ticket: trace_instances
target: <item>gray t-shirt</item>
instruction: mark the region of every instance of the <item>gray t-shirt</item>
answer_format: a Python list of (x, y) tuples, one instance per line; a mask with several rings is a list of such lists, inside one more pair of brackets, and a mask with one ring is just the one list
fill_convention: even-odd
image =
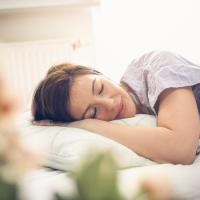
[(120, 81), (127, 84), (132, 90), (131, 96), (133, 97), (137, 104), (141, 106), (143, 113), (157, 115), (158, 111), (158, 108), (156, 104), (158, 98), (162, 91), (170, 87), (175, 88), (189, 86), (193, 86), (192, 88), (196, 99), (199, 111), (200, 113), (200, 83), (200, 66), (195, 64), (191, 62), (179, 55), (171, 52), (165, 51), (153, 51), (143, 55), (137, 59), (134, 59), (128, 67), (122, 77)]

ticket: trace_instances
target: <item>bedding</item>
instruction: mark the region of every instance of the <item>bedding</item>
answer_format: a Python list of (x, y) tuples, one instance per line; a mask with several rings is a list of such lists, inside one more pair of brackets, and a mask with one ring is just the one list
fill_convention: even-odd
[[(127, 168), (127, 169), (118, 170), (118, 178), (117, 180), (119, 189), (122, 194), (127, 200), (131, 200), (131, 197), (137, 193), (141, 179), (148, 177), (154, 182), (158, 183), (161, 182), (161, 186), (163, 185), (170, 188), (170, 196), (175, 200), (200, 200), (200, 163), (196, 162), (191, 165), (184, 165), (162, 164), (148, 166)], [(28, 176), (24, 182), (24, 188), (23, 193), (24, 199), (29, 200), (45, 200), (51, 199), (53, 192), (65, 193), (69, 196), (75, 192), (75, 187), (74, 183), (71, 179), (70, 175), (58, 170), (51, 170), (47, 168), (38, 169)], [(162, 180), (167, 181), (163, 184)], [(198, 155), (198, 159), (200, 162), (200, 157)]]
[[(140, 180), (146, 177), (150, 177), (153, 182), (159, 182), (159, 178), (166, 180), (166, 184), (170, 187), (171, 196), (175, 199), (188, 200), (200, 200), (200, 155), (197, 155), (195, 162), (191, 165), (158, 164), (135, 153), (122, 145), (103, 137), (90, 132), (74, 128), (58, 127), (49, 127), (35, 126), (30, 123), (32, 118), (30, 112), (26, 112), (18, 118), (18, 124), (21, 130), (22, 138), (24, 138), (26, 143), (32, 145), (37, 149), (42, 149), (46, 157), (46, 159), (42, 161), (43, 166), (47, 166), (48, 168), (44, 167), (35, 171), (27, 177), (24, 183), (24, 193), (22, 192), (26, 199), (37, 200), (49, 199), (54, 192), (67, 192), (69, 195), (74, 192), (74, 183), (71, 179), (68, 173), (61, 171), (64, 170), (71, 171), (74, 166), (80, 161), (83, 155), (87, 152), (91, 145), (97, 150), (112, 151), (117, 160), (118, 166), (118, 185), (120, 190), (125, 197), (129, 200), (137, 191), (139, 186)], [(113, 121), (115, 123), (123, 123), (133, 125), (152, 126), (156, 126), (156, 120), (154, 116), (141, 114), (131, 118)], [(57, 169), (56, 171), (49, 168)]]
[[(36, 126), (31, 123), (32, 118), (30, 112), (27, 112), (22, 115), (20, 120), (19, 120), (21, 132), (27, 143), (28, 143), (37, 149), (42, 149), (44, 156), (43, 165), (55, 169), (71, 171), (81, 160), (85, 155), (89, 152), (107, 151), (111, 153), (116, 160), (118, 168), (121, 169), (130, 167), (134, 167), (158, 164), (137, 154), (123, 145), (116, 142), (103, 136), (81, 129), (77, 128), (52, 126)], [(156, 126), (156, 120), (154, 116), (150, 115), (143, 114), (139, 114), (134, 117), (125, 119), (118, 120), (114, 120), (113, 123), (128, 124), (138, 126)]]

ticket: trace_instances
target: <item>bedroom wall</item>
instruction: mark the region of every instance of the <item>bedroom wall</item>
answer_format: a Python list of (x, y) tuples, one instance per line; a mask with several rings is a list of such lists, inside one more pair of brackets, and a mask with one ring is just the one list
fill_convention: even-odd
[(24, 41), (29, 40), (38, 40), (65, 37), (72, 39), (80, 39), (78, 38), (90, 39), (92, 34), (91, 17), (90, 9), (85, 7), (84, 8), (80, 7), (56, 7), (54, 8), (38, 8), (3, 12), (0, 13), (0, 24), (1, 28), (0, 35), (0, 41), (3, 42)]
[(163, 49), (179, 53), (197, 63), (200, 63), (200, 38), (200, 30), (199, 21), (200, 15), (199, 11), (198, 0), (150, 0), (142, 0), (138, 1), (132, 0), (101, 0), (101, 4), (97, 6), (61, 6), (44, 8), (24, 9), (8, 11), (4, 11), (0, 9), (0, 42), (11, 42), (33, 41), (50, 39), (67, 38), (72, 46), (77, 50), (73, 52), (73, 60), (83, 64), (93, 65), (118, 82), (125, 69), (132, 59), (148, 51), (159, 49)]
[(0, 11), (0, 42), (17, 42), (39, 40), (58, 39), (62, 39), (64, 38), (70, 41), (72, 45), (78, 45), (77, 48), (90, 48), (91, 50), (87, 57), (83, 62), (87, 63), (88, 61), (89, 64), (94, 62), (93, 30), (92, 23), (91, 11), (91, 7), (87, 6), (56, 6), (58, 7), (40, 8), (19, 9), (8, 11)]
[(41, 7), (21, 9), (1, 9), (1, 3), (0, 5), (0, 67), (4, 65), (13, 92), (17, 91), (18, 95), (22, 97), (23, 105), (23, 109), (29, 108), (33, 92), (38, 82), (42, 79), (48, 68), (53, 64), (67, 61), (87, 65), (93, 66), (95, 62), (94, 39), (93, 31), (92, 14), (93, 5), (72, 5), (74, 6), (67, 5)]
[(94, 14), (94, 25), (96, 48), (96, 61), (98, 66), (104, 66), (104, 71), (110, 76), (114, 77), (115, 80), (119, 80), (124, 70), (132, 59), (146, 52), (157, 49), (173, 51), (179, 53), (195, 62), (200, 63), (200, 33), (199, 18), (200, 20), (199, 4), (199, 0), (121, 0), (107, 0), (102, 2), (101, 6), (97, 8)]

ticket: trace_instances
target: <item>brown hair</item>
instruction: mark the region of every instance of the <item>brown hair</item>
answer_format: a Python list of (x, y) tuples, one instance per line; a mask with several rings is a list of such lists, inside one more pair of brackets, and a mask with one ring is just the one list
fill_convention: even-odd
[(68, 109), (70, 101), (70, 90), (74, 80), (77, 76), (89, 74), (101, 74), (100, 72), (92, 68), (84, 66), (71, 64), (72, 63), (63, 63), (65, 64), (56, 65), (52, 67), (48, 70), (47, 74), (43, 80), (39, 84), (36, 89), (33, 97), (32, 106), (32, 113), (34, 117), (34, 120), (40, 120), (47, 119), (55, 121), (68, 122), (74, 121), (74, 120), (70, 113)]

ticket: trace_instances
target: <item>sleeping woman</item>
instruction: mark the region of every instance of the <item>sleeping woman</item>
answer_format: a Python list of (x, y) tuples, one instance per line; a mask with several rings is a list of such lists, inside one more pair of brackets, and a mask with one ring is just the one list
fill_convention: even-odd
[[(85, 129), (107, 137), (120, 143), (126, 146), (135, 152), (145, 157), (158, 162), (163, 163), (167, 162), (177, 164), (190, 164), (194, 161), (198, 146), (198, 142), (200, 134), (200, 67), (177, 54), (165, 51), (154, 51), (145, 54), (138, 58), (133, 60), (124, 73), (119, 84), (114, 82), (97, 70), (83, 66), (66, 63), (50, 68), (45, 78), (40, 82), (35, 91), (32, 106), (32, 111), (34, 118), (34, 124), (39, 125), (53, 125), (73, 127)], [(143, 114), (156, 115), (157, 123), (157, 127), (145, 126), (134, 126), (112, 123), (112, 120), (133, 117), (137, 114)]]

